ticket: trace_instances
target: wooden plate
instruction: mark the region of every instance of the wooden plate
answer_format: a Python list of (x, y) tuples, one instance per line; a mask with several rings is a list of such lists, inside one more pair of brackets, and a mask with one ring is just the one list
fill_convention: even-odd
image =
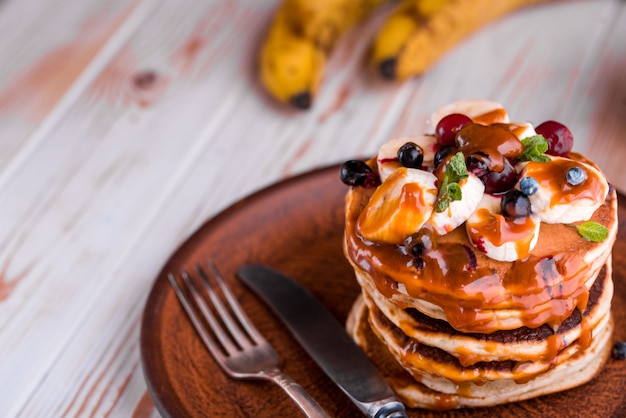
[[(305, 286), (343, 323), (359, 289), (349, 265), (342, 254), (343, 206), (346, 187), (339, 181), (337, 165), (315, 171), (281, 182), (240, 201), (206, 223), (175, 252), (156, 279), (145, 308), (141, 333), (142, 364), (147, 385), (159, 411), (163, 416), (182, 417), (220, 416), (239, 417), (302, 416), (290, 399), (277, 387), (268, 382), (248, 382), (231, 380), (224, 375), (197, 337), (168, 283), (165, 274), (170, 271), (191, 270), (196, 263), (204, 263), (210, 258), (215, 261), (249, 315), (280, 355), (282, 369), (309, 391), (333, 417), (357, 417), (361, 414), (307, 355), (268, 308), (239, 282), (234, 275), (238, 267), (245, 263), (262, 263), (281, 270)], [(447, 412), (436, 416), (512, 417), (517, 416), (626, 416), (626, 361), (609, 360), (601, 375), (585, 386), (565, 392), (523, 402), (498, 407)], [(624, 198), (620, 196), (620, 232), (614, 250), (614, 268), (615, 294), (613, 304), (615, 319), (615, 340), (626, 340), (626, 236)], [(410, 411), (410, 416), (429, 416), (427, 411)]]

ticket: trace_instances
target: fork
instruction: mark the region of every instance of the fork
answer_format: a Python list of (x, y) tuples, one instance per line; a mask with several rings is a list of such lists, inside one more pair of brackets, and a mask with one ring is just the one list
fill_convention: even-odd
[[(199, 280), (194, 282), (186, 271), (181, 272), (183, 286), (192, 297), (193, 303), (183, 290), (172, 273), (168, 274), (168, 279), (185, 311), (203, 342), (218, 364), (226, 374), (235, 379), (256, 379), (272, 381), (279, 386), (292, 398), (307, 417), (328, 418), (329, 416), (315, 400), (297, 383), (278, 368), (279, 357), (276, 351), (259, 332), (247, 316), (226, 285), (223, 278), (213, 262), (209, 260), (208, 264), (213, 280), (218, 286), (226, 303), (222, 301), (216, 290), (215, 285), (210, 283), (209, 277), (201, 266), (195, 265)], [(213, 311), (208, 305), (213, 304)], [(197, 286), (198, 281), (202, 289)]]

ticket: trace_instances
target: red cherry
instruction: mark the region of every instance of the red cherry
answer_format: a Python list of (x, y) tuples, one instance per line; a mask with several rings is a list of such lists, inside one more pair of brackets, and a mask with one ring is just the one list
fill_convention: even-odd
[(538, 125), (534, 130), (548, 140), (548, 147), (547, 154), (557, 156), (567, 156), (571, 150), (573, 145), (573, 136), (570, 130), (564, 125), (555, 121), (550, 120)]
[(446, 116), (439, 121), (435, 130), (435, 135), (436, 141), (439, 146), (454, 146), (456, 133), (464, 126), (472, 122), (472, 120), (466, 115), (455, 113)]

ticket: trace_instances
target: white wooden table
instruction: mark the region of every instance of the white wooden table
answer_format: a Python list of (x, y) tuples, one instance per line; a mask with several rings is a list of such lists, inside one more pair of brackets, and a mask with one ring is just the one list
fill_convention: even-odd
[(458, 46), (424, 76), (402, 84), (385, 83), (363, 70), (368, 37), (382, 20), (380, 15), (348, 35), (333, 57), (315, 107), (306, 112), (289, 111), (273, 104), (258, 88), (254, 64), (257, 42), (270, 17), (276, 1), (6, 0), (0, 4), (0, 344), (0, 417), (95, 416), (143, 417), (158, 416), (146, 388), (140, 365), (139, 333), (143, 307), (153, 281), (166, 259), (202, 222), (249, 193), (290, 176), (344, 160), (373, 154), (382, 142), (394, 136), (423, 133), (430, 112), (446, 102), (466, 98), (489, 98), (503, 103), (513, 119), (539, 123), (552, 118), (568, 125), (575, 135), (575, 148), (598, 162), (618, 189), (626, 192), (626, 143), (626, 2), (613, 0), (559, 2), (523, 10), (484, 28)]

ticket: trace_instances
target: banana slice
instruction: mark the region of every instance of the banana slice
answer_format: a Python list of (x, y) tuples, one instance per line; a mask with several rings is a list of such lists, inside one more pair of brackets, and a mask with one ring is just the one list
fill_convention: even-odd
[(474, 213), (482, 199), (485, 187), (478, 177), (470, 173), (468, 177), (460, 181), (459, 185), (461, 189), (462, 195), (461, 200), (454, 201), (450, 202), (449, 207), (442, 212), (433, 211), (431, 216), (427, 223), (433, 226), (439, 235), (443, 235), (448, 233), (455, 229), (462, 224)]
[(398, 161), (397, 153), (400, 147), (409, 142), (413, 142), (421, 148), (424, 154), (424, 158), (423, 165), (428, 166), (432, 166), (437, 148), (436, 137), (429, 135), (423, 135), (414, 137), (402, 137), (393, 139), (387, 142), (380, 147), (377, 158), (378, 171), (382, 182), (392, 173), (402, 165)]
[(538, 188), (537, 192), (528, 196), (534, 211), (539, 214), (541, 221), (548, 223), (570, 223), (589, 220), (593, 214), (604, 202), (609, 190), (608, 182), (599, 170), (585, 163), (567, 158), (552, 156), (550, 162), (534, 162), (522, 163), (518, 182), (516, 188), (520, 189), (520, 182), (526, 177), (533, 177), (537, 182)]
[(474, 122), (489, 125), (495, 123), (509, 123), (509, 119), (508, 114), (501, 104), (494, 101), (484, 100), (461, 100), (444, 105), (431, 114), (431, 124), (434, 129), (442, 118), (448, 115), (455, 113), (463, 114), (471, 118)]
[(361, 213), (357, 221), (357, 230), (365, 239), (376, 242), (392, 244), (400, 244), (408, 237), (418, 231), (431, 216), (437, 195), (436, 176), (426, 171), (401, 167), (396, 170), (378, 187)]
[(496, 260), (510, 262), (526, 257), (535, 246), (539, 237), (540, 220), (538, 215), (534, 214), (529, 216), (512, 219), (507, 218), (500, 213), (500, 205), (501, 197), (485, 194), (475, 211), (466, 222), (466, 228), (468, 236), (472, 245), (489, 257)]

